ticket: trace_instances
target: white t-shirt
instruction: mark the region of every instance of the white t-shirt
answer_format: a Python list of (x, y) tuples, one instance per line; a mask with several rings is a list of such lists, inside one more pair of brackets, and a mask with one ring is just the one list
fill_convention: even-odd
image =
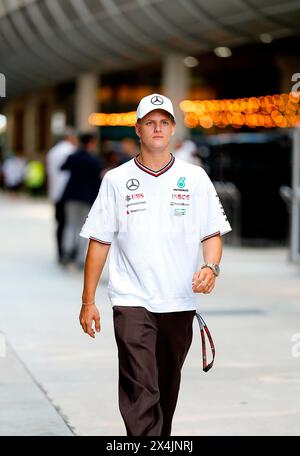
[(26, 162), (24, 158), (18, 157), (12, 157), (5, 159), (3, 164), (2, 169), (4, 177), (4, 184), (8, 187), (12, 187), (18, 185), (22, 183), (25, 177), (26, 173)]
[(152, 312), (170, 312), (196, 309), (195, 294), (192, 290), (193, 275), (200, 267), (199, 260), (200, 242), (218, 233), (222, 235), (229, 232), (231, 228), (213, 184), (203, 168), (187, 163), (171, 155), (169, 163), (159, 171), (155, 172), (143, 166), (136, 157), (106, 173), (102, 181), (98, 195), (80, 232), (80, 236), (97, 240), (106, 244), (111, 244), (109, 258), (109, 276), (108, 293), (112, 305), (133, 306), (142, 306)]
[(62, 197), (64, 191), (70, 177), (70, 172), (66, 170), (60, 170), (61, 167), (65, 162), (69, 155), (75, 151), (75, 146), (70, 142), (66, 140), (62, 140), (56, 144), (53, 148), (49, 150), (46, 160), (47, 167), (48, 183), (48, 195), (50, 200), (54, 203), (58, 202)]

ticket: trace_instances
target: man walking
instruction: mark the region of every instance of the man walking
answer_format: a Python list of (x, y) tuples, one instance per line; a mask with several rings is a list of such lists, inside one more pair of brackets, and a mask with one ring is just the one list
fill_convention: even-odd
[(61, 170), (61, 166), (66, 160), (69, 155), (75, 151), (75, 147), (77, 143), (77, 138), (74, 129), (70, 127), (67, 127), (64, 133), (64, 138), (51, 148), (47, 154), (46, 159), (47, 180), (48, 188), (48, 196), (50, 200), (54, 205), (55, 210), (56, 228), (57, 260), (61, 263), (63, 256), (62, 241), (65, 224), (65, 210), (64, 201), (62, 200), (62, 196), (69, 178), (70, 176), (69, 172)]
[[(82, 304), (79, 320), (84, 332), (95, 338), (95, 332), (91, 324), (94, 320), (96, 332), (100, 332), (100, 315), (95, 303), (95, 291), (109, 251), (109, 295), (113, 310), (114, 328), (119, 360), (119, 406), (128, 436), (169, 436), (179, 391), (182, 367), (192, 340), (192, 325), (196, 310), (195, 293), (210, 293), (214, 287), (222, 254), (221, 235), (230, 232), (231, 228), (214, 187), (207, 174), (202, 168), (182, 161), (174, 157), (170, 150), (170, 141), (176, 126), (172, 103), (168, 98), (158, 94), (153, 94), (141, 99), (137, 111), (136, 132), (140, 139), (140, 153), (134, 158), (105, 174), (97, 198), (79, 235), (90, 239), (85, 265)], [(199, 246), (202, 241), (204, 265), (199, 267)]]
[(90, 133), (84, 133), (79, 136), (79, 148), (74, 154), (70, 155), (66, 161), (61, 167), (62, 170), (66, 170), (70, 172), (70, 177), (65, 189), (62, 199), (64, 201), (66, 209), (66, 226), (63, 238), (63, 247), (64, 253), (63, 262), (64, 266), (74, 259), (78, 268), (83, 268), (86, 250), (86, 240), (78, 238), (78, 234), (98, 193), (101, 180), (100, 175), (102, 167), (100, 158), (94, 155), (97, 144), (97, 135)]

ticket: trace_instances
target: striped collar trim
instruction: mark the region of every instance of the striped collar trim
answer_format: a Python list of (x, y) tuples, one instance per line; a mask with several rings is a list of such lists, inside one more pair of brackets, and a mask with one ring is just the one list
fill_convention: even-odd
[(170, 160), (164, 167), (159, 170), (155, 171), (149, 168), (148, 168), (140, 163), (137, 158), (140, 154), (137, 155), (134, 159), (135, 164), (142, 170), (147, 173), (153, 176), (157, 177), (169, 170), (171, 168), (175, 161), (175, 158), (171, 152), (171, 158)]

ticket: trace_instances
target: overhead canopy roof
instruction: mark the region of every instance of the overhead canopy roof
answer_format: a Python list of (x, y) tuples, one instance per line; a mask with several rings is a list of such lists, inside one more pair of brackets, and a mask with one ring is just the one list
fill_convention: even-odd
[(300, 18), (300, 1), (276, 0), (109, 0), (3, 0), (0, 4), (0, 72), (6, 76), (8, 96), (26, 92), (34, 88), (54, 84), (72, 79), (81, 71), (96, 71), (104, 73), (123, 68), (139, 66), (161, 60), (163, 56), (174, 52), (190, 55), (209, 51), (220, 45), (237, 46), (257, 41), (261, 33), (268, 33), (277, 38), (299, 34)]

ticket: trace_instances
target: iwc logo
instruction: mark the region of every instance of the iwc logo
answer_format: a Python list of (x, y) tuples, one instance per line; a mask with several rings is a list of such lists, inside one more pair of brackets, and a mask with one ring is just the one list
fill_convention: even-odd
[(162, 98), (160, 96), (156, 95), (151, 98), (151, 103), (154, 105), (162, 105), (164, 102)]
[(126, 184), (127, 189), (131, 191), (134, 191), (138, 189), (140, 184), (138, 180), (136, 179), (129, 179)]

